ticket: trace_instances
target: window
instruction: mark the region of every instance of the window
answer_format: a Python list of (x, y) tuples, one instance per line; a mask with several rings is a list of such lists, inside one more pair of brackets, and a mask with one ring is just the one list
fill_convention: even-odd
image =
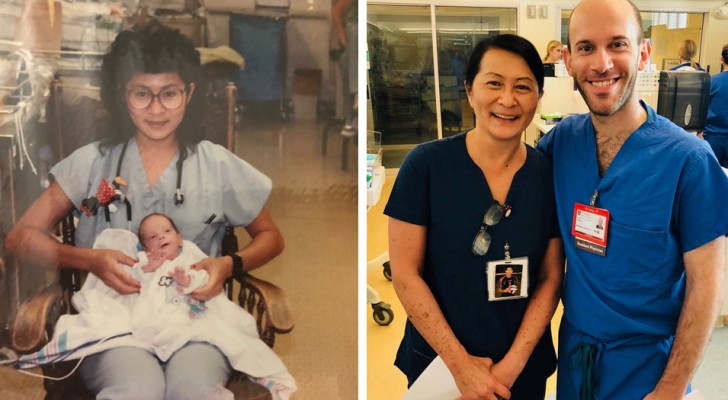
[[(382, 133), (383, 164), (389, 168), (397, 168), (406, 154), (414, 145), (470, 129), (475, 125), (474, 115), (468, 103), (463, 81), (465, 70), (471, 51), (479, 41), (489, 36), (504, 33), (516, 33), (517, 12), (515, 8), (496, 8), (456, 6), (367, 4), (367, 40), (369, 59), (368, 77), (370, 100), (369, 110), (375, 130)], [(433, 29), (436, 34), (433, 44)]]
[(667, 29), (672, 29), (687, 28), (687, 13), (660, 12), (652, 13), (652, 21), (651, 25), (666, 25)]

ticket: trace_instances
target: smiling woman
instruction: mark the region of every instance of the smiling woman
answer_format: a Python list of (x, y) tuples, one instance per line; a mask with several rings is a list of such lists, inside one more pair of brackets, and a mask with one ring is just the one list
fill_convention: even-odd
[[(532, 120), (544, 83), (543, 67), (537, 51), (529, 41), (514, 35), (497, 35), (480, 42), (473, 51), (466, 68), (465, 83), (468, 100), (477, 117), (473, 130), (414, 147), (402, 164), (384, 212), (389, 216), (389, 254), (394, 288), (409, 318), (395, 364), (406, 375), (410, 386), (435, 357), (440, 356), (452, 374), (462, 397), (545, 398), (546, 378), (554, 372), (556, 361), (549, 326), (557, 303), (563, 268), (562, 243), (557, 236), (550, 168), (542, 155), (520, 140), (521, 133)], [(519, 296), (495, 296), (497, 278), (491, 264), (503, 265), (497, 272), (503, 274), (511, 263), (519, 265)]]
[[(186, 107), (193, 95), (195, 87), (193, 82), (187, 86), (177, 73), (164, 73), (162, 74), (135, 74), (126, 85), (127, 89), (126, 94), (129, 116), (137, 129), (137, 145), (141, 141), (151, 140), (161, 142), (175, 142), (176, 138), (174, 134), (177, 128), (181, 123), (185, 115)], [(154, 186), (154, 182), (150, 182), (150, 186)]]
[[(247, 271), (260, 267), (281, 253), (284, 245), (281, 233), (265, 207), (272, 188), (271, 179), (226, 149), (203, 139), (207, 133), (202, 123), (204, 98), (195, 91), (200, 75), (200, 57), (191, 40), (174, 30), (153, 21), (119, 34), (104, 57), (101, 69), (101, 99), (110, 119), (110, 128), (103, 131), (104, 139), (83, 146), (51, 169), (51, 184), (31, 206), (9, 233), (5, 245), (18, 261), (65, 268), (75, 267), (92, 273), (118, 294), (140, 293), (140, 282), (128, 274), (123, 264), (131, 266), (136, 260), (118, 250), (91, 248), (96, 238), (109, 227), (137, 231), (142, 217), (151, 213), (163, 213), (175, 221), (181, 233), (199, 247), (206, 256), (195, 262), (194, 268), (207, 271), (209, 281), (189, 294), (194, 300), (207, 301), (221, 293), (224, 281), (231, 275), (234, 264)], [(159, 356), (145, 350), (145, 343), (117, 347), (91, 355), (81, 364), (80, 371), (86, 387), (99, 397), (132, 398), (214, 398), (222, 393), (233, 396), (225, 386), (233, 368), (219, 348), (204, 342), (187, 342), (162, 364)], [(59, 243), (51, 234), (56, 223), (97, 193), (97, 189), (111, 187), (126, 199), (127, 212), (79, 214), (75, 233), (76, 247)], [(228, 226), (243, 227), (252, 239), (241, 250), (228, 256), (220, 256), (221, 243)]]
[[(522, 157), (525, 155), (525, 147), (518, 144), (521, 134), (532, 121), (544, 81), (539, 84), (523, 57), (509, 51), (494, 48), (483, 55), (477, 75), (472, 76), (472, 69), (469, 65), (466, 75), (466, 90), (469, 102), (476, 116), (476, 126), (471, 140), (479, 142), (474, 148), (481, 149), (491, 149), (494, 153), (511, 154), (509, 159), (518, 154)], [(508, 149), (494, 147), (490, 140), (507, 142)], [(475, 157), (476, 164), (481, 157)]]

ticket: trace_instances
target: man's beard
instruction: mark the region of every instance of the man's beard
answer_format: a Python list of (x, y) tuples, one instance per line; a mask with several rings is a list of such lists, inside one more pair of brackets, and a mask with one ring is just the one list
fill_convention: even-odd
[(633, 95), (634, 91), (637, 74), (635, 73), (629, 77), (629, 79), (623, 87), (612, 108), (609, 110), (598, 109), (596, 104), (593, 104), (589, 97), (586, 94), (576, 77), (574, 79), (575, 84), (582, 97), (585, 101), (591, 113), (600, 116), (606, 117), (614, 114), (621, 110)]

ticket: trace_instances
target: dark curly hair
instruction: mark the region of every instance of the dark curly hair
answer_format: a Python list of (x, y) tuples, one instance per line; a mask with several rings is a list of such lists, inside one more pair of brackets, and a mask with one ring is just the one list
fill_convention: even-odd
[(177, 73), (188, 88), (190, 83), (195, 83), (196, 93), (191, 98), (186, 108), (195, 112), (186, 112), (176, 132), (176, 137), (181, 150), (190, 150), (205, 137), (205, 130), (202, 124), (205, 104), (200, 85), (200, 56), (191, 39), (155, 20), (120, 33), (111, 45), (109, 52), (103, 57), (100, 76), (101, 80), (100, 98), (108, 114), (108, 129), (101, 133), (101, 142), (102, 148), (125, 142), (135, 135), (136, 128), (130, 117), (125, 99), (126, 84), (137, 74)]

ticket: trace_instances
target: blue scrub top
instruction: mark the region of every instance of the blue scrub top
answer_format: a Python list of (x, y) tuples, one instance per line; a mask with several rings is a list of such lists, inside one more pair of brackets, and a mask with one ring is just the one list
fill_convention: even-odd
[(683, 63), (671, 68), (670, 71), (694, 71), (705, 72), (705, 71), (700, 65), (696, 63), (697, 68), (692, 67), (692, 66), (691, 62), (685, 62), (687, 63)]
[[(166, 214), (173, 220), (185, 238), (195, 243), (207, 254), (212, 257), (218, 256), (226, 226), (247, 226), (258, 216), (267, 200), (272, 188), (271, 180), (252, 166), (223, 147), (207, 141), (201, 141), (189, 151), (182, 165), (181, 193), (185, 196), (183, 204), (177, 206), (174, 201), (178, 173), (176, 166), (178, 154), (172, 159), (160, 178), (153, 187), (149, 188), (139, 152), (134, 139), (130, 139), (124, 158), (120, 175), (129, 185), (121, 189), (130, 201), (132, 213), (131, 231), (136, 233), (142, 217), (154, 212)], [(115, 177), (122, 145), (102, 150), (97, 141), (80, 148), (53, 167), (50, 176), (58, 183), (78, 211), (83, 199), (95, 195), (103, 178), (111, 185)], [(90, 248), (100, 232), (108, 227), (128, 229), (126, 206), (115, 201), (118, 211), (111, 214), (111, 223), (107, 225), (103, 210), (90, 217), (77, 211), (76, 246)]]
[[(482, 171), (473, 161), (467, 151), (464, 132), (451, 137), (419, 145), (410, 151), (400, 169), (384, 212), (388, 216), (410, 223), (427, 227), (426, 250), (422, 274), (455, 335), (470, 354), (491, 357), (496, 362), (502, 358), (510, 347), (523, 317), (529, 299), (489, 302), (486, 281), (486, 262), (504, 259), (504, 241), (508, 240), (512, 258), (528, 256), (529, 260), (529, 293), (532, 293), (549, 240), (559, 234), (556, 226), (550, 164), (542, 154), (528, 146), (525, 164), (515, 174), (505, 202), (512, 207), (511, 215), (487, 229), (493, 240), (485, 256), (475, 256), (471, 251), (473, 241), (480, 228), (485, 213), (494, 200)], [(436, 354), (408, 320), (396, 364), (410, 379), (416, 378)], [(537, 377), (545, 379), (555, 369), (555, 355), (548, 327), (526, 368)]]
[(714, 135), (728, 138), (728, 71), (724, 71), (711, 77), (710, 104), (707, 115), (704, 134), (707, 136)]
[[(553, 159), (554, 185), (559, 222), (563, 237), (567, 259), (564, 293), (565, 318), (577, 329), (601, 340), (621, 340), (638, 335), (653, 335), (662, 336), (674, 334), (685, 293), (685, 276), (683, 253), (693, 250), (728, 232), (728, 179), (707, 144), (676, 126), (642, 103), (648, 114), (647, 121), (628, 137), (604, 176), (599, 175), (594, 127), (588, 114), (571, 117), (561, 122), (539, 142), (538, 147)], [(606, 256), (602, 257), (576, 248), (571, 232), (574, 203), (588, 204), (595, 189), (599, 192), (595, 206), (611, 212)]]

